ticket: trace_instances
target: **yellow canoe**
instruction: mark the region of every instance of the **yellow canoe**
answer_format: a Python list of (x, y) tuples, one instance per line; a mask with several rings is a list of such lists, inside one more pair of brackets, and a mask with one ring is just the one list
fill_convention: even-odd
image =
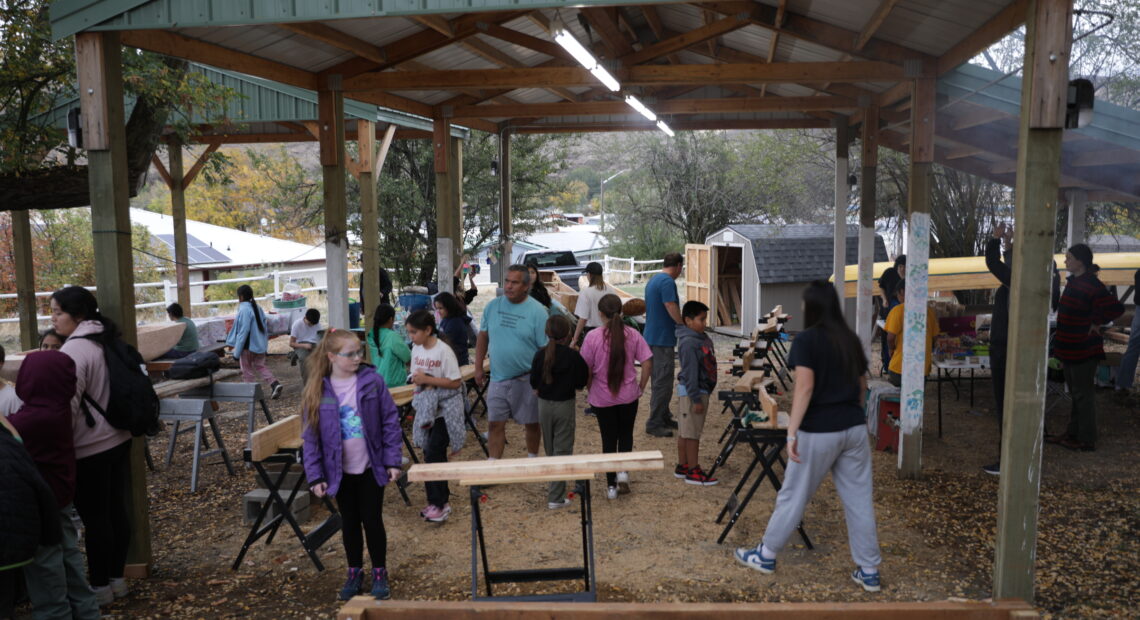
[[(930, 258), (929, 265), (929, 291), (980, 290), (996, 288), (999, 284), (986, 267), (984, 257)], [(1129, 252), (1125, 253), (1104, 253), (1095, 255), (1094, 260), (1101, 268), (1099, 278), (1107, 285), (1131, 286), (1134, 282), (1134, 274), (1140, 267), (1140, 253)], [(856, 297), (858, 265), (847, 265), (845, 271), (845, 297)], [(876, 281), (886, 269), (893, 266), (893, 262), (876, 262), (873, 267), (874, 295), (880, 295)], [(1064, 266), (1064, 254), (1057, 254), (1054, 258), (1061, 272), (1062, 281), (1067, 275)]]

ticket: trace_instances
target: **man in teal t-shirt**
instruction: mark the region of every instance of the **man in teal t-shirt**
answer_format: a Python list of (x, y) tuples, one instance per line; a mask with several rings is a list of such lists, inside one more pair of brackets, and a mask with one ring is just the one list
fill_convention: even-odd
[(186, 326), (180, 339), (174, 348), (161, 356), (164, 359), (175, 359), (184, 357), (197, 351), (199, 346), (198, 335), (195, 323), (191, 319), (184, 317), (184, 311), (181, 305), (177, 303), (172, 303), (167, 308), (168, 318), (173, 322), (180, 322), (185, 324)]
[(662, 271), (651, 278), (645, 289), (646, 319), (643, 335), (653, 354), (652, 377), (652, 391), (650, 403), (650, 414), (645, 427), (646, 433), (660, 437), (670, 437), (677, 424), (668, 408), (672, 398), (675, 363), (674, 348), (676, 344), (675, 327), (679, 324), (683, 324), (675, 280), (680, 275), (684, 259), (679, 253), (669, 253), (664, 256)]
[(506, 419), (511, 418), (525, 426), (526, 444), (529, 456), (538, 456), (541, 435), (537, 407), (537, 398), (529, 383), (529, 373), (534, 356), (538, 350), (546, 345), (545, 325), (548, 317), (547, 308), (529, 295), (530, 277), (528, 269), (521, 265), (512, 265), (508, 269), (504, 285), (505, 294), (491, 301), (483, 311), (480, 331), (477, 339), (475, 361), (475, 379), (482, 385), (485, 380), (483, 365), (489, 351), (491, 360), (491, 375), (486, 397), (489, 428), (488, 447), (491, 458), (501, 458), (504, 449)]

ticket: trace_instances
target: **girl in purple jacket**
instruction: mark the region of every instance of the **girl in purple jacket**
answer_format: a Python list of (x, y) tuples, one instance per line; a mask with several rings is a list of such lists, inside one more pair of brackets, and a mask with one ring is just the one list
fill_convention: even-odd
[(373, 566), (371, 594), (378, 599), (390, 598), (386, 562), (386, 535), (382, 518), (383, 486), (398, 479), (402, 472), (402, 437), (396, 406), (382, 378), (369, 366), (362, 367), (363, 348), (357, 337), (348, 330), (330, 329), (309, 357), (310, 373), (302, 395), (303, 453), (304, 470), (312, 491), (316, 497), (335, 496), (343, 521), (342, 536), (348, 564), (348, 577), (339, 595), (340, 600), (347, 600), (363, 591), (363, 544), (365, 536)]

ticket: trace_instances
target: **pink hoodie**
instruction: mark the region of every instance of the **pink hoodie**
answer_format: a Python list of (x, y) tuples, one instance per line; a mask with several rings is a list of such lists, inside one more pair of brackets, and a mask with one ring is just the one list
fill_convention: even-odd
[(105, 409), (110, 397), (109, 379), (101, 345), (84, 337), (103, 332), (103, 326), (99, 321), (88, 320), (80, 323), (64, 343), (60, 350), (74, 360), (76, 367), (76, 394), (71, 403), (72, 415), (72, 426), (76, 458), (81, 459), (106, 451), (131, 438), (130, 432), (114, 428), (92, 407), (87, 407), (95, 421), (95, 427), (89, 427), (83, 410), (80, 406), (84, 391)]

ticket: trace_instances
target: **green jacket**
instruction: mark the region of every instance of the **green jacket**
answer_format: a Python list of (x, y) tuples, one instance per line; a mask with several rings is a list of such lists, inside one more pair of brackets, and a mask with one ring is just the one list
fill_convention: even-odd
[(376, 367), (376, 372), (384, 379), (386, 386), (390, 388), (406, 385), (411, 355), (411, 351), (398, 334), (393, 329), (381, 328), (379, 332), (380, 342), (376, 342), (373, 336), (373, 331), (369, 330), (367, 334), (367, 341), (369, 353), (372, 362)]

